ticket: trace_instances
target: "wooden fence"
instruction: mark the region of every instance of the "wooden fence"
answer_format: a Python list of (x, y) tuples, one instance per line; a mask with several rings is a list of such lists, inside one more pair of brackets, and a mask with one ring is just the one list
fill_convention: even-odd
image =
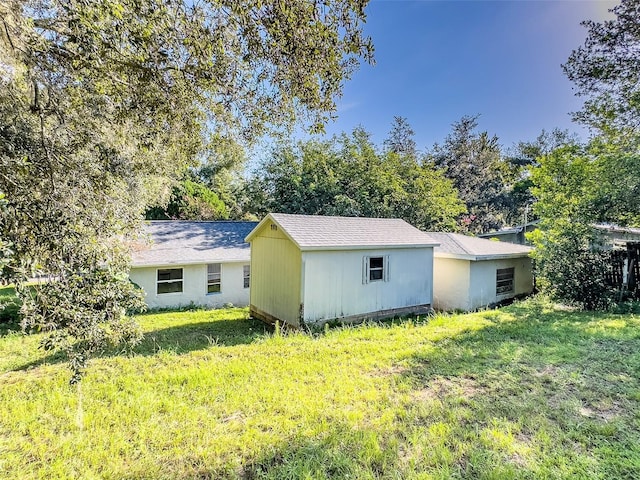
[[(618, 250), (610, 252), (610, 268), (605, 274), (605, 278), (610, 285), (617, 287), (621, 287), (625, 286), (631, 297), (640, 299), (640, 243), (627, 243), (627, 250)], [(627, 276), (624, 275), (626, 269)]]

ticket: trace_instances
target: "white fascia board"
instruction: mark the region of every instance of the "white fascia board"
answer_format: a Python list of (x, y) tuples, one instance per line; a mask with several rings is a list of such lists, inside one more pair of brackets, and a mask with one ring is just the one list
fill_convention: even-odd
[(432, 248), (440, 245), (436, 243), (437, 244), (418, 244), (396, 245), (381, 244), (379, 245), (346, 245), (324, 246), (310, 246), (300, 247), (300, 251), (328, 251), (351, 250), (373, 250), (396, 249), (409, 249)]
[(215, 263), (227, 264), (228, 263), (246, 263), (250, 262), (250, 258), (246, 258), (244, 259), (227, 259), (223, 260), (219, 259), (205, 259), (186, 261), (170, 261), (156, 262), (134, 263), (131, 264), (131, 268), (148, 268), (175, 267), (197, 265), (201, 265)]

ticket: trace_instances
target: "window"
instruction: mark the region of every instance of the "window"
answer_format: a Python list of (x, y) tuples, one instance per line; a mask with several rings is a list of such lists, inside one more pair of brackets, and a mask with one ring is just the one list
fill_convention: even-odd
[(388, 281), (388, 256), (379, 256), (375, 257), (364, 257), (363, 279), (363, 283), (367, 283), (379, 281)]
[(250, 286), (250, 265), (245, 265), (244, 264), (243, 269), (244, 288), (249, 288)]
[(497, 269), (496, 282), (496, 295), (501, 295), (515, 292), (514, 291), (514, 268)]
[(175, 269), (157, 269), (157, 294), (174, 293), (181, 293), (183, 290), (183, 268), (177, 268)]
[(221, 293), (221, 263), (216, 263), (214, 264), (209, 264), (207, 267), (207, 293)]

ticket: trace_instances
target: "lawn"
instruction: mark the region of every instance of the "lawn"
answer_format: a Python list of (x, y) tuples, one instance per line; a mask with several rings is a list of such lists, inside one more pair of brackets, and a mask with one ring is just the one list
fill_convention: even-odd
[(157, 479), (440, 478), (582, 478), (589, 479), (640, 478), (640, 316), (574, 312), (537, 301), (529, 301), (475, 314), (397, 320), (391, 323), (327, 329), (313, 334), (275, 332), (248, 318), (246, 309), (152, 313), (139, 317), (147, 338), (133, 355), (114, 352), (94, 360), (79, 390), (68, 385), (69, 373), (59, 357), (46, 355), (37, 348), (38, 338), (2, 330), (0, 345), (0, 478)]

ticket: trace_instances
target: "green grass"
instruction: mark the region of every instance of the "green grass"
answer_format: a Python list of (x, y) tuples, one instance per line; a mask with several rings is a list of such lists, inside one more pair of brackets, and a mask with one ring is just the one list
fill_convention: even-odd
[(640, 478), (640, 316), (573, 312), (531, 300), (495, 311), (331, 329), (316, 334), (277, 333), (248, 318), (244, 309), (155, 313), (139, 317), (147, 337), (133, 355), (111, 353), (93, 361), (79, 390), (68, 385), (69, 373), (59, 357), (48, 357), (37, 348), (38, 337), (8, 332), (0, 336), (0, 478), (156, 479), (287, 478), (419, 479), (436, 478), (508, 479), (513, 478)]

